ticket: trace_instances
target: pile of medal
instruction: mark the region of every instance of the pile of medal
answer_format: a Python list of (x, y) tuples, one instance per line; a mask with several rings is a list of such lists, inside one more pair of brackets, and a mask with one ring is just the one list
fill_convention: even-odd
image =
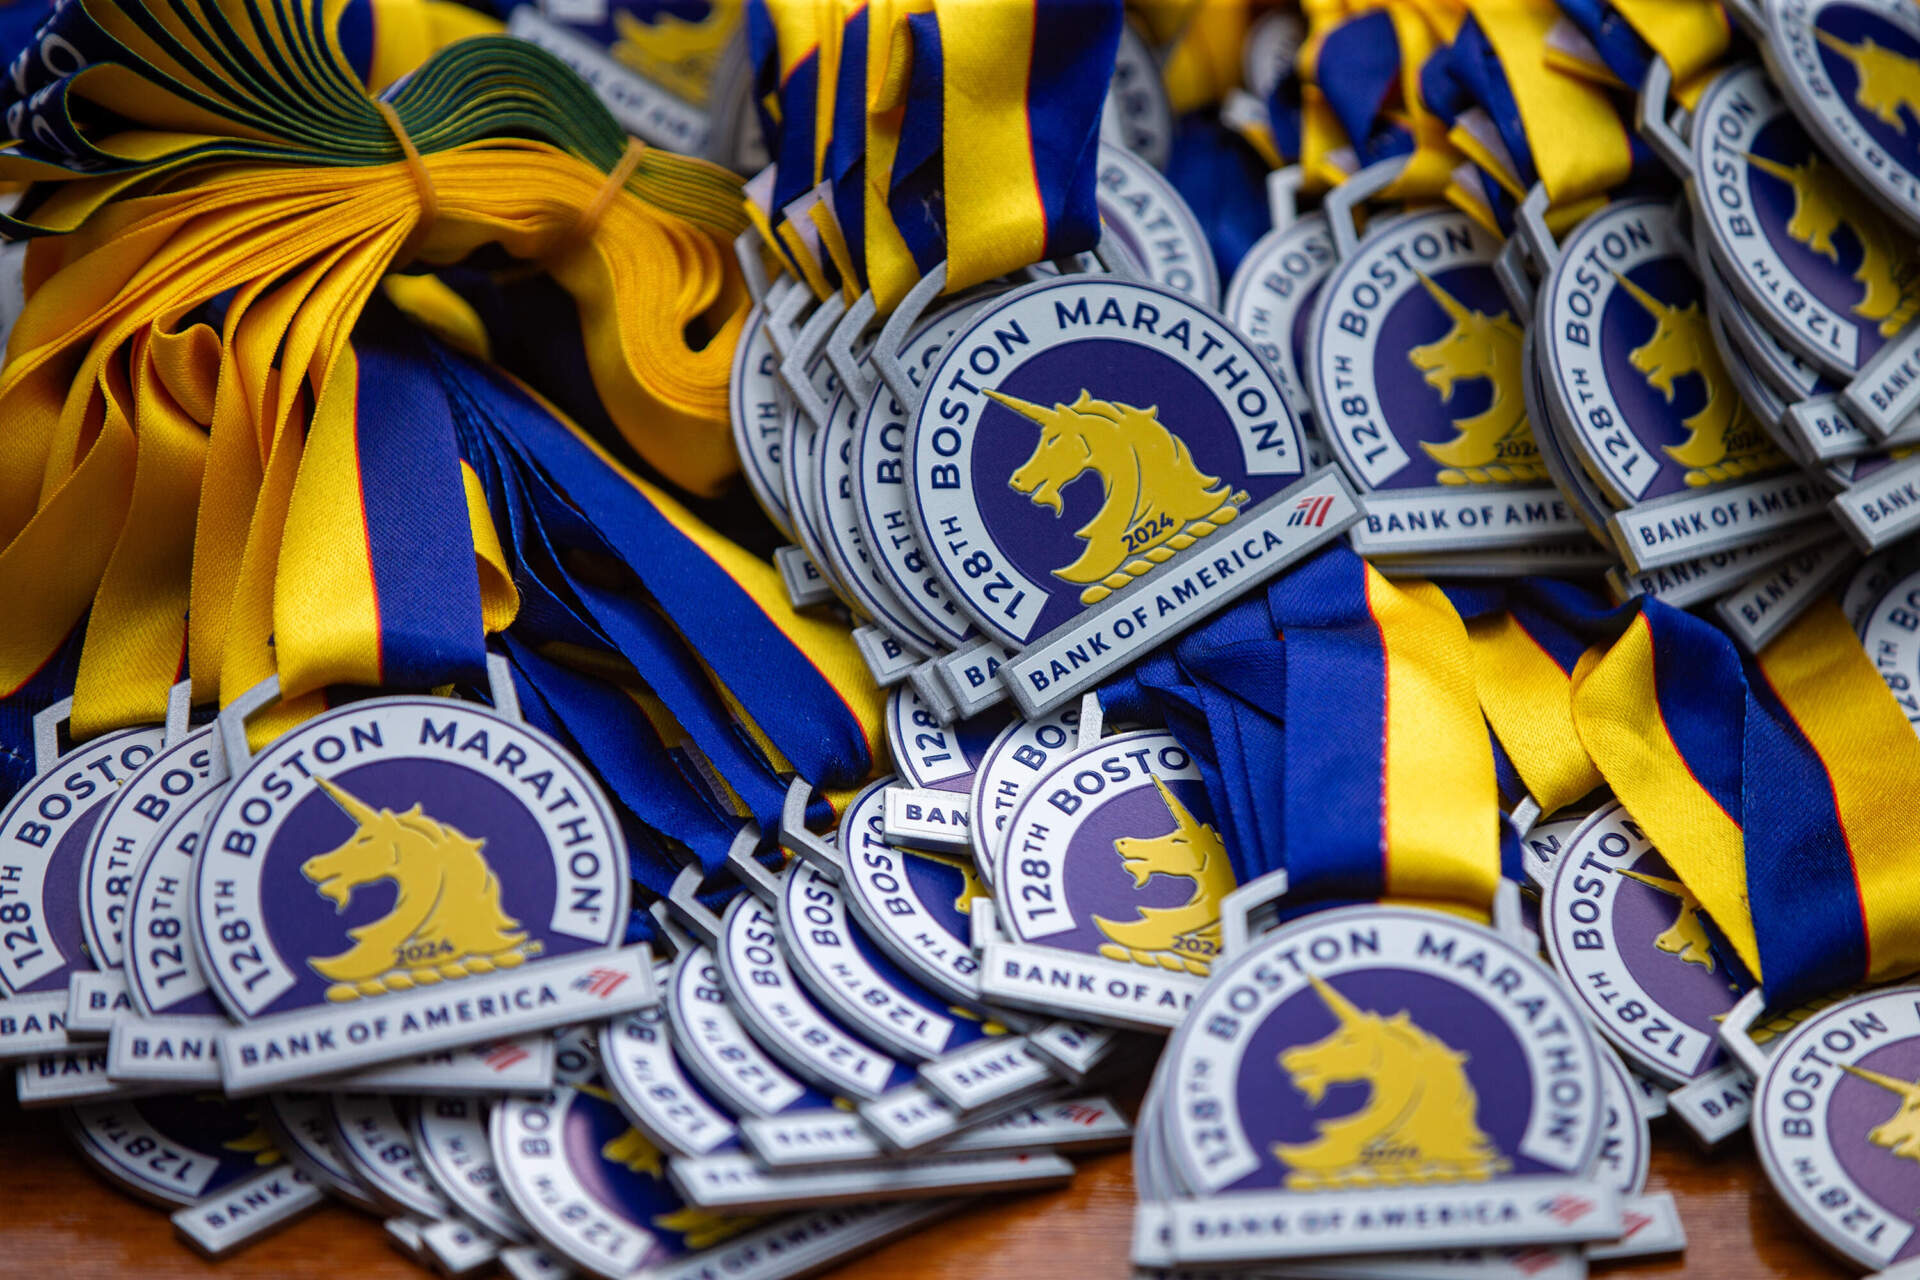
[(217, 1259), (332, 1198), (377, 1218), (400, 1251), (444, 1276), (782, 1277), (820, 1270), (989, 1195), (1061, 1186), (1081, 1153), (1132, 1147), (1135, 1268), (1155, 1276), (1561, 1277), (1686, 1247), (1674, 1199), (1646, 1189), (1656, 1119), (1713, 1148), (1745, 1135), (1790, 1211), (1856, 1269), (1920, 1277), (1920, 940), (1906, 799), (1920, 770), (1920, 9), (1910, 0), (1384, 0), (1302, 7), (1259, 0), (704, 0), (523, 3), (93, 0), (7, 30), (10, 211), (0, 449), (0, 655), (0, 1050), (24, 1107), (62, 1107), (81, 1155)]

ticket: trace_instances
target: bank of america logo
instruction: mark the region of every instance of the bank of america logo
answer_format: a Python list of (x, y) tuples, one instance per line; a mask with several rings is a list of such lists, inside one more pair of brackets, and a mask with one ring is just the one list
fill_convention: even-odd
[(504, 1071), (532, 1056), (523, 1048), (511, 1041), (504, 1041), (490, 1048), (483, 1056), (483, 1062), (488, 1068), (497, 1072)]
[(1543, 1203), (1540, 1207), (1543, 1212), (1565, 1225), (1571, 1225), (1589, 1213), (1596, 1207), (1593, 1201), (1577, 1196), (1563, 1194)]
[(1323, 527), (1334, 503), (1333, 495), (1318, 495), (1301, 499), (1296, 505), (1286, 521), (1288, 526)]
[(605, 999), (626, 981), (628, 975), (618, 970), (606, 968), (594, 968), (571, 983), (572, 989), (585, 992), (597, 998)]

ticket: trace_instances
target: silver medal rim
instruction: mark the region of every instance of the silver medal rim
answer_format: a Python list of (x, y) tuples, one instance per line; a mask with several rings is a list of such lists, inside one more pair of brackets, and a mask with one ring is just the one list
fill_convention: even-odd
[[(820, 526), (824, 523), (824, 495), (819, 491), (817, 476), (820, 469), (816, 458), (810, 466), (807, 451), (798, 447), (803, 432), (818, 447), (821, 429), (798, 403), (789, 396), (787, 418), (782, 430), (782, 471), (791, 514), (791, 533), (837, 596), (846, 601), (853, 594), (839, 578), (821, 540)], [(806, 376), (811, 379), (817, 371), (824, 370), (837, 389), (838, 378), (823, 350), (808, 364)]]
[[(791, 540), (795, 535), (784, 489), (776, 491), (775, 484), (784, 481), (784, 471), (776, 464), (767, 475), (752, 461), (758, 456), (753, 445), (751, 425), (745, 421), (747, 365), (754, 338), (764, 333), (765, 311), (757, 301), (750, 309), (739, 336), (729, 377), (729, 425), (736, 451), (743, 462), (741, 469), (753, 495), (763, 512), (780, 533)], [(773, 381), (776, 402), (782, 410), (784, 435), (784, 414), (791, 408), (776, 375)]]
[[(888, 1021), (829, 978), (823, 967), (816, 963), (796, 918), (793, 897), (804, 873), (804, 864), (796, 859), (781, 875), (781, 892), (775, 912), (780, 944), (794, 972), (815, 1000), (835, 1015), (834, 1019), (858, 1037), (903, 1062), (925, 1062), (938, 1058), (899, 1034)], [(846, 902), (845, 887), (820, 876), (830, 889), (841, 895), (841, 916), (848, 931), (860, 928)], [(901, 1003), (918, 1006), (921, 1002), (901, 994)]]
[[(977, 979), (972, 985), (965, 984), (943, 967), (930, 964), (913, 944), (912, 939), (894, 931), (891, 918), (866, 899), (860, 877), (850, 864), (841, 881), (851, 922), (899, 966), (933, 992), (969, 1008), (980, 1004), (982, 996)], [(912, 894), (916, 918), (951, 938), (955, 947), (969, 956), (974, 955), (970, 938), (947, 933), (904, 872), (904, 859), (915, 854), (888, 840), (887, 845), (903, 863), (900, 879), (903, 891)], [(894, 780), (890, 775), (867, 786), (845, 805), (841, 828), (847, 830), (864, 803), (881, 794)]]
[[(209, 806), (202, 817), (209, 817), (221, 800), (210, 791), (183, 808), (163, 824), (141, 859), (133, 875), (129, 893), (136, 899), (128, 909), (127, 926), (131, 931), (143, 895), (140, 891), (156, 858), (166, 846), (174, 841), (176, 832), (193, 813), (196, 805), (204, 803)], [(209, 1016), (226, 1017), (225, 1009), (204, 973), (204, 956), (197, 940), (191, 891), (191, 871), (189, 867), (189, 877), (176, 896), (176, 911), (181, 922), (180, 932), (176, 938), (194, 965), (202, 969), (203, 993), (215, 1005)], [(125, 955), (123, 969), (130, 1001), (143, 1018), (167, 1017), (170, 1006), (153, 1003), (144, 979), (148, 964), (140, 961), (138, 949), (129, 946)], [(204, 836), (205, 825), (203, 820), (196, 835)], [(197, 864), (199, 851), (197, 846), (192, 860)], [(150, 914), (142, 911), (140, 919), (151, 919)], [(219, 783), (219, 789), (230, 786), (230, 781)]]
[[(673, 1035), (670, 1016), (663, 1007), (656, 1006), (651, 1010), (638, 1010), (617, 1017), (602, 1025), (600, 1032), (602, 1078), (636, 1129), (669, 1158), (694, 1158), (724, 1150), (729, 1143), (738, 1140), (738, 1116), (729, 1111), (695, 1080), (690, 1070), (682, 1060)], [(677, 1139), (666, 1126), (657, 1124), (640, 1081), (630, 1078), (630, 1068), (621, 1065), (629, 1060), (618, 1048), (624, 1037), (620, 1028), (650, 1011), (657, 1015), (658, 1039), (666, 1066), (676, 1078), (675, 1086), (718, 1115), (726, 1129), (719, 1141), (702, 1151), (693, 1150)], [(656, 982), (663, 990), (668, 979), (665, 965), (656, 968)]]
[(716, 986), (726, 998), (719, 1006), (738, 1028), (738, 1033), (764, 1061), (764, 1065), (804, 1097), (806, 1093), (817, 1092), (764, 1049), (752, 1035), (733, 1006), (733, 1000), (721, 980), (718, 958), (710, 948), (704, 945), (686, 950), (673, 963), (672, 978), (663, 995), (669, 1027), (675, 1042), (677, 1060), (696, 1082), (736, 1120), (782, 1114), (794, 1104), (770, 1110), (736, 1088), (727, 1075), (711, 1070), (696, 1048), (689, 1048), (683, 1053), (676, 1048), (680, 1043), (697, 1044), (684, 1025), (692, 1013), (683, 1007), (679, 995), (683, 971), (704, 958), (713, 968)]
[[(1220, 307), (1223, 317), (1245, 338), (1252, 338), (1240, 316), (1268, 260), (1286, 254), (1297, 242), (1322, 237), (1331, 242), (1331, 234), (1325, 213), (1315, 211), (1303, 215), (1287, 226), (1269, 230), (1251, 246), (1234, 273)], [(1315, 304), (1338, 264), (1330, 251), (1325, 269), (1312, 273), (1311, 282), (1301, 286), (1302, 297), (1288, 305), (1275, 329), (1284, 331), (1286, 341), (1273, 343), (1282, 354), (1280, 360), (1266, 362), (1305, 432), (1310, 426), (1318, 434), (1317, 421), (1303, 374), (1292, 354), (1291, 337), (1300, 304), (1310, 294)]]
[[(1115, 164), (1128, 171), (1133, 180), (1152, 191), (1154, 199), (1160, 203), (1176, 224), (1175, 234), (1188, 245), (1200, 291), (1196, 293), (1186, 293), (1164, 282), (1153, 281), (1215, 312), (1220, 311), (1221, 289), (1218, 266), (1204, 228), (1179, 191), (1158, 167), (1141, 156), (1123, 148), (1106, 144), (1099, 148), (1101, 161)], [(1145, 261), (1138, 263), (1143, 272), (1151, 274), (1153, 264)], [(1109, 216), (1106, 221), (1112, 224), (1122, 220)]]
[(475, 1108), (472, 1120), (477, 1126), (483, 1153), (490, 1167), (493, 1159), (489, 1134), (490, 1101), (477, 1097), (455, 1097), (417, 1103), (413, 1110), (413, 1134), (416, 1156), (430, 1179), (455, 1209), (483, 1228), (510, 1241), (525, 1242), (528, 1231), (515, 1216), (507, 1213), (473, 1190), (455, 1167), (443, 1159), (429, 1132), (429, 1106), (444, 1103), (461, 1103)]
[[(129, 777), (106, 802), (107, 806), (96, 820), (83, 854), (79, 880), (82, 926), (89, 954), (101, 969), (100, 958), (107, 950), (98, 931), (104, 922), (97, 921), (91, 886), (96, 866), (103, 853), (108, 824), (137, 781), (150, 770), (170, 760), (177, 752), (190, 759), (193, 749), (211, 743), (215, 752), (219, 752), (219, 739), (214, 726), (207, 726), (193, 731), (170, 747), (164, 747)], [(122, 963), (111, 968), (125, 970), (126, 929), (131, 917), (131, 895), (135, 884), (161, 834), (171, 828), (172, 822), (163, 822), (138, 852), (128, 874), (128, 900), (122, 926)], [(188, 805), (205, 793), (224, 784), (224, 780), (215, 780), (212, 775), (225, 772), (223, 761), (219, 768), (210, 767), (208, 777), (186, 793)], [(181, 803), (181, 797), (168, 797), (172, 803)]]
[(1544, 391), (1545, 373), (1540, 369), (1536, 327), (1528, 326), (1523, 341), (1524, 372), (1522, 390), (1534, 436), (1550, 478), (1592, 537), (1604, 549), (1612, 553), (1614, 544), (1606, 523), (1610, 510), (1590, 483), (1582, 467), (1567, 457), (1559, 438), (1563, 428)]
[[(443, 1218), (451, 1206), (437, 1186), (418, 1147), (411, 1112), (418, 1104), (418, 1099), (400, 1096), (365, 1094), (336, 1094), (329, 1097), (329, 1110), (333, 1128), (332, 1137), (343, 1159), (370, 1193), (381, 1203), (394, 1210), (431, 1220)], [(392, 1118), (391, 1132), (407, 1144), (429, 1188), (422, 1190), (390, 1176), (374, 1162), (361, 1157), (347, 1139), (345, 1122), (339, 1110), (341, 1104), (355, 1097), (368, 1100), (383, 1107)]]

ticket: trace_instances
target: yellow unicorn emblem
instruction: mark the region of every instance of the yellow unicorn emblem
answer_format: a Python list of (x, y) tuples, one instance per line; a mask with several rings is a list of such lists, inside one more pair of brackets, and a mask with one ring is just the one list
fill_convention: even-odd
[[(254, 1119), (253, 1127), (245, 1134), (222, 1143), (222, 1149), (238, 1154), (251, 1155), (256, 1166), (269, 1166), (279, 1163), (283, 1157), (270, 1135), (255, 1113), (250, 1113), (249, 1118)], [(197, 1095), (206, 1101), (225, 1102), (225, 1096), (217, 1093)]]
[(1663, 446), (1664, 451), (1687, 469), (1684, 479), (1689, 486), (1699, 486), (1784, 465), (1785, 459), (1765, 436), (1742, 399), (1733, 389), (1711, 338), (1708, 319), (1696, 301), (1683, 308), (1664, 303), (1619, 272), (1614, 273), (1619, 284), (1656, 322), (1655, 332), (1629, 355), (1630, 362), (1669, 403), (1675, 398), (1675, 381), (1692, 372), (1702, 376), (1707, 400), (1701, 409), (1683, 421), (1690, 434), (1681, 444)]
[(918, 858), (957, 870), (962, 875), (962, 886), (953, 903), (954, 909), (964, 915), (971, 915), (971, 901), (976, 898), (991, 897), (990, 891), (986, 888), (970, 856), (959, 854), (911, 849), (901, 849), (902, 854)]
[(1407, 356), (1445, 403), (1451, 401), (1456, 383), (1484, 378), (1493, 384), (1493, 401), (1485, 411), (1454, 422), (1456, 438), (1437, 445), (1421, 441), (1422, 450), (1446, 468), (1436, 476), (1442, 484), (1524, 483), (1547, 480), (1548, 474), (1532, 434), (1522, 395), (1522, 332), (1505, 311), (1491, 317), (1467, 306), (1423, 272), (1417, 275), (1431, 297), (1441, 306), (1452, 322), (1449, 331), (1434, 342), (1413, 348)]
[(1103, 957), (1206, 976), (1220, 943), (1219, 903), (1236, 885), (1221, 839), (1213, 827), (1199, 822), (1157, 776), (1152, 782), (1175, 825), (1173, 832), (1155, 837), (1121, 837), (1114, 842), (1115, 851), (1139, 888), (1157, 874), (1190, 880), (1194, 887), (1188, 901), (1175, 908), (1137, 907), (1138, 919), (1123, 923), (1095, 916), (1094, 923), (1109, 940), (1098, 949)]
[(1679, 880), (1652, 876), (1622, 868), (1619, 874), (1679, 900), (1679, 910), (1674, 923), (1655, 938), (1654, 945), (1661, 952), (1674, 955), (1683, 962), (1698, 964), (1708, 972), (1714, 971), (1714, 962), (1705, 926), (1699, 915), (1701, 903)]
[(1842, 1064), (1846, 1071), (1895, 1094), (1901, 1100), (1898, 1109), (1888, 1120), (1869, 1131), (1868, 1137), (1870, 1142), (1889, 1151), (1895, 1156), (1920, 1161), (1920, 1084), (1855, 1066)]
[(1068, 583), (1088, 584), (1081, 594), (1082, 603), (1094, 604), (1236, 518), (1245, 493), (1231, 493), (1223, 481), (1201, 473), (1186, 444), (1157, 420), (1157, 405), (1145, 409), (1094, 399), (1083, 389), (1073, 405), (1056, 404), (1050, 409), (991, 390), (985, 394), (1042, 427), (1036, 450), (1010, 477), (1010, 487), (1059, 516), (1064, 510), (1060, 490), (1089, 470), (1099, 476), (1104, 492), (1103, 506), (1075, 535), (1087, 544), (1078, 560), (1052, 573)]
[(393, 880), (398, 890), (392, 910), (380, 920), (347, 931), (357, 944), (342, 955), (308, 961), (312, 969), (335, 984), (325, 993), (330, 1001), (346, 1001), (516, 966), (542, 949), (501, 906), (501, 886), (482, 854), (484, 843), (424, 814), (418, 803), (400, 815), (365, 803), (328, 780), (316, 777), (315, 782), (358, 826), (346, 843), (307, 860), (300, 869), (320, 894), (344, 909), (356, 888), (383, 880)]
[(738, 27), (741, 0), (710, 0), (706, 17), (691, 21), (663, 11), (651, 22), (643, 22), (624, 9), (616, 9), (613, 16), (617, 38), (610, 50), (614, 59), (693, 106), (705, 106), (709, 103), (715, 68), (724, 49)]
[(1833, 236), (1844, 226), (1851, 228), (1860, 241), (1862, 257), (1851, 278), (1862, 286), (1862, 298), (1850, 308), (1855, 315), (1878, 324), (1878, 333), (1888, 338), (1901, 330), (1920, 310), (1920, 254), (1900, 236), (1878, 210), (1860, 198), (1844, 180), (1814, 154), (1800, 165), (1791, 166), (1748, 152), (1745, 158), (1758, 170), (1790, 186), (1796, 203), (1786, 231), (1794, 240), (1836, 263), (1840, 260)]
[(1826, 32), (1815, 30), (1819, 42), (1848, 60), (1854, 68), (1858, 79), (1855, 95), (1856, 105), (1903, 134), (1907, 131), (1901, 113), (1903, 107), (1920, 121), (1920, 63), (1893, 50), (1879, 45), (1869, 37), (1856, 44), (1850, 44)]
[[(672, 1212), (656, 1215), (651, 1220), (653, 1225), (682, 1236), (689, 1250), (701, 1250), (746, 1230), (762, 1219), (753, 1217), (725, 1216), (714, 1211), (687, 1206)], [(636, 1128), (630, 1126), (619, 1135), (603, 1144), (600, 1151), (601, 1158), (655, 1181), (665, 1181), (665, 1163), (661, 1152)], [(588, 1085), (579, 1091), (612, 1104), (612, 1095), (604, 1088)]]
[(1372, 1087), (1366, 1107), (1346, 1117), (1317, 1123), (1318, 1138), (1307, 1144), (1272, 1143), (1272, 1151), (1287, 1167), (1287, 1189), (1304, 1191), (1426, 1183), (1487, 1180), (1510, 1167), (1477, 1124), (1477, 1096), (1463, 1068), (1469, 1058), (1413, 1024), (1405, 1010), (1388, 1017), (1361, 1010), (1320, 978), (1309, 974), (1309, 981), (1340, 1025), (1323, 1040), (1281, 1052), (1278, 1062), (1310, 1103), (1317, 1106), (1330, 1084), (1362, 1080)]

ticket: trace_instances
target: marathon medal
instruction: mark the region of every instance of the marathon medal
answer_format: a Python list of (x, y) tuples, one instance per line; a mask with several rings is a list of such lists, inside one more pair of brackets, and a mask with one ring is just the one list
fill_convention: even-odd
[(1749, 65), (1724, 72), (1703, 95), (1697, 113), (1693, 186), (1697, 220), (1705, 226), (1729, 287), (1789, 346), (1828, 375), (1850, 383), (1840, 398), (1872, 437), (1881, 440), (1913, 420), (1911, 399), (1899, 392), (1920, 361), (1920, 253), (1913, 236), (1857, 191), (1844, 172), (1819, 152), (1759, 66)]
[[(609, 1016), (654, 1000), (645, 948), (617, 949), (627, 927), (628, 873), (624, 839), (596, 780), (573, 757), (536, 731), (479, 706), (446, 699), (395, 696), (347, 705), (304, 723), (252, 758), (229, 786), (204, 835), (193, 880), (194, 932), (213, 991), (238, 1025), (220, 1039), (222, 1076), (229, 1092), (242, 1093), (427, 1053)], [(397, 895), (372, 890), (383, 882), (404, 886)]]
[(924, 1222), (943, 1210), (938, 1203), (834, 1208), (771, 1222), (721, 1214), (689, 1205), (668, 1183), (664, 1157), (631, 1124), (601, 1085), (559, 1088), (541, 1097), (505, 1101), (495, 1108), (490, 1135), (504, 1190), (524, 1220), (550, 1247), (589, 1274), (611, 1280), (627, 1280), (637, 1274), (685, 1280), (721, 1273), (744, 1280), (767, 1280), (810, 1272)]
[(852, 593), (838, 580), (824, 546), (825, 513), (820, 478), (820, 440), (828, 407), (837, 399), (841, 388), (838, 375), (824, 353), (815, 356), (808, 366), (804, 385), (789, 381), (790, 400), (782, 446), (782, 470), (792, 524), (800, 545), (836, 596), (849, 597)]
[(71, 985), (70, 1031), (106, 1035), (116, 1013), (132, 1011), (125, 989), (125, 940), (123, 929), (131, 904), (131, 890), (159, 833), (169, 825), (170, 817), (226, 781), (227, 774), (217, 734), (207, 727), (166, 748), (144, 766), (110, 799), (88, 841), (81, 877), (82, 917), (88, 951), (100, 969), (84, 977), (76, 975)]
[(419, 1100), (364, 1094), (335, 1094), (331, 1100), (334, 1143), (361, 1182), (390, 1211), (428, 1219), (444, 1219), (453, 1209), (421, 1162), (414, 1135), (413, 1112)]
[(1916, 988), (1909, 985), (1869, 992), (1825, 1008), (1790, 1031), (1771, 1053), (1758, 1085), (1752, 1129), (1760, 1160), (1776, 1192), (1807, 1228), (1839, 1254), (1864, 1269), (1883, 1270), (1920, 1256), (1920, 1206), (1913, 1193), (1914, 1123), (1920, 1087), (1920, 1009)]
[(1885, 587), (1857, 623), (1863, 647), (1891, 695), (1916, 732), (1920, 734), (1920, 569)]
[(1763, 0), (1768, 37), (1762, 44), (1775, 78), (1808, 129), (1814, 132), (1829, 155), (1913, 234), (1920, 234), (1920, 17), (1905, 0)]
[(1569, 237), (1543, 289), (1542, 324), (1546, 393), (1584, 464), (1617, 509), (1608, 521), (1617, 548), (1631, 571), (1641, 573), (1752, 542), (1820, 515), (1825, 508), (1813, 482), (1792, 468), (1733, 385), (1711, 337), (1701, 284), (1665, 201), (1641, 199), (1613, 203), (1590, 217)]
[[(1909, 250), (1920, 227), (1920, 81), (1920, 16), (1904, 0), (1765, 0), (1769, 40), (1763, 47), (1775, 80), (1802, 121), (1832, 159), (1904, 229)], [(1920, 325), (1908, 324), (1903, 334), (1866, 363), (1843, 397), (1852, 416), (1882, 438), (1920, 415)]]
[[(599, 1038), (606, 1079), (635, 1123), (656, 1147), (675, 1158), (697, 1157), (737, 1144), (736, 1122), (687, 1074), (675, 1053), (665, 1009), (655, 1006), (626, 1013), (603, 1026)], [(658, 970), (656, 979), (664, 989), (671, 974)]]
[(489, 1142), (487, 1124), (488, 1104), (479, 1098), (445, 1097), (420, 1099), (414, 1105), (414, 1146), (423, 1168), (454, 1209), (491, 1234), (512, 1241), (525, 1241), (528, 1233), (501, 1189)]
[(325, 1191), (353, 1207), (372, 1214), (383, 1213), (381, 1206), (363, 1186), (345, 1161), (333, 1139), (331, 1096), (321, 1093), (285, 1092), (272, 1094), (263, 1099), (262, 1119), (277, 1147)]
[[(855, 444), (856, 512), (862, 536), (889, 587), (920, 628), (937, 640), (935, 651), (958, 649), (976, 638), (970, 618), (953, 602), (914, 532), (908, 498), (907, 441), (912, 415), (885, 381), (879, 381), (866, 401)], [(914, 387), (920, 386), (964, 312), (964, 305), (938, 312), (916, 326), (897, 356), (898, 364)]]
[(0, 1061), (29, 1057), (65, 1048), (70, 976), (95, 967), (86, 949), (81, 896), (82, 872), (87, 844), (96, 823), (116, 793), (161, 748), (161, 728), (120, 730), (99, 737), (66, 753), (27, 784), (0, 813), (0, 991), (7, 997), (0, 1009)]
[(1019, 718), (1006, 726), (992, 741), (972, 776), (969, 797), (969, 836), (975, 864), (989, 890), (994, 889), (998, 862), (1008, 822), (1031, 788), (1062, 756), (1079, 749), (1079, 706), (1070, 703), (1036, 719)]
[(779, 360), (766, 331), (764, 310), (758, 303), (750, 309), (735, 351), (728, 397), (733, 438), (749, 488), (772, 524), (791, 540), (795, 535), (785, 484), (782, 456), (788, 405), (777, 375)]
[(1222, 313), (1264, 356), (1302, 427), (1309, 467), (1316, 468), (1332, 460), (1315, 422), (1303, 372), (1310, 323), (1319, 293), (1338, 259), (1325, 215), (1315, 212), (1267, 233), (1249, 249), (1231, 280)]
[(1103, 144), (1125, 150), (1155, 169), (1164, 169), (1170, 157), (1174, 127), (1173, 114), (1158, 59), (1142, 37), (1130, 25), (1123, 22), (1116, 51), (1115, 64), (1101, 118), (1099, 135)]
[(1435, 210), (1378, 221), (1322, 285), (1310, 323), (1305, 379), (1319, 429), (1352, 481), (1365, 490), (1363, 518), (1354, 528), (1354, 549), (1369, 555), (1502, 550), (1585, 536), (1583, 527), (1551, 481), (1528, 421), (1522, 377), (1522, 330), (1494, 272), (1497, 242), (1468, 216), (1454, 210)]
[(1066, 758), (1035, 784), (1009, 822), (995, 875), (999, 904), (982, 953), (982, 987), (988, 998), (1010, 1005), (1155, 1032), (1174, 1028), (1185, 1018), (1221, 951), (1220, 902), (1236, 885), (1201, 779), (1189, 753), (1164, 731), (1146, 730), (1109, 736)]
[(1591, 1175), (1607, 1117), (1598, 1052), (1560, 981), (1531, 956), (1489, 929), (1434, 911), (1357, 905), (1315, 912), (1251, 942), (1216, 971), (1167, 1049), (1162, 1103), (1168, 1163), (1183, 1195), (1169, 1204), (1172, 1258), (1184, 1267), (1350, 1253), (1372, 1254), (1618, 1239), (1622, 1228), (1617, 1192)]
[(1701, 907), (1617, 801), (1592, 814), (1569, 841), (1544, 894), (1542, 922), (1548, 950), (1573, 995), (1598, 1030), (1641, 1072), (1673, 1085), (1687, 1084), (1718, 1064), (1721, 1055), (1716, 1038), (1720, 1021), (1740, 994), (1711, 945)]
[(109, 1180), (140, 1200), (177, 1209), (171, 1217), (178, 1232), (201, 1253), (216, 1257), (287, 1224), (322, 1201), (323, 1193), (303, 1171), (286, 1162), (263, 1126), (258, 1108), (205, 1095), (178, 1094), (81, 1106), (71, 1112), (67, 1127), (83, 1155)]
[(995, 710), (945, 726), (910, 686), (895, 690), (888, 703), (885, 723), (894, 766), (900, 778), (884, 795), (886, 837), (925, 847), (965, 850), (970, 847), (970, 800), (973, 775), (1008, 716)]
[(1212, 250), (1203, 228), (1175, 186), (1153, 166), (1128, 150), (1109, 145), (1101, 147), (1097, 181), (1097, 201), (1105, 231), (1143, 277), (1211, 308), (1219, 305), (1219, 283)]
[(1250, 346), (1206, 309), (1163, 287), (1109, 277), (1074, 275), (1036, 282), (990, 300), (948, 345), (928, 379), (909, 437), (915, 531), (950, 593), (989, 638), (1017, 652), (997, 672), (1025, 715), (1041, 715), (1243, 594), (1343, 530), (1355, 511), (1339, 477), (1324, 472), (1296, 485), (1304, 467), (1299, 429), (1273, 376)]

